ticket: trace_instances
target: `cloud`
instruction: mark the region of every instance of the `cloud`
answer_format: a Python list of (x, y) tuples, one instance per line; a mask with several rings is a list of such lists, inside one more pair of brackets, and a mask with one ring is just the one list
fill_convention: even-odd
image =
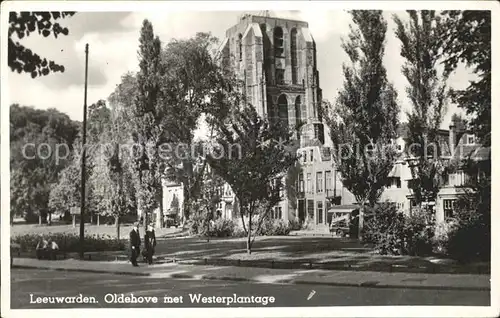
[(71, 36), (72, 34), (77, 40), (90, 33), (99, 33), (97, 34), (127, 32), (133, 30), (133, 26), (123, 22), (134, 12), (78, 12), (73, 16), (64, 20), (64, 25), (68, 27)]
[[(85, 44), (89, 43), (89, 80), (88, 101), (89, 105), (99, 99), (106, 99), (113, 91), (125, 72), (138, 70), (137, 54), (139, 33), (144, 19), (151, 20), (155, 32), (165, 44), (173, 38), (185, 38), (193, 36), (198, 32), (210, 32), (221, 40), (225, 37), (225, 31), (237, 23), (244, 11), (197, 12), (161, 11), (155, 12), (110, 13), (96, 12), (79, 13), (73, 17), (61, 21), (62, 25), (67, 26), (70, 30), (70, 35), (56, 39), (34, 35), (24, 40), (23, 44), (43, 56), (66, 66), (66, 73), (55, 73), (45, 77), (33, 79), (27, 74), (17, 74), (10, 72), (8, 77), (10, 100), (25, 105), (30, 105), (44, 109), (53, 107), (67, 113), (74, 119), (81, 120), (83, 100), (84, 67), (85, 57), (84, 52)], [(321, 86), (325, 98), (334, 102), (343, 81), (342, 64), (347, 62), (347, 56), (341, 47), (341, 38), (348, 34), (350, 19), (346, 11), (323, 11), (304, 10), (300, 11), (276, 11), (271, 13), (280, 17), (306, 21), (317, 44), (317, 55)], [(407, 82), (400, 70), (403, 60), (400, 56), (399, 40), (395, 38), (391, 12), (385, 12), (388, 23), (386, 54), (384, 60), (389, 79), (395, 85), (404, 109), (410, 109), (410, 104), (405, 93)], [(450, 80), (450, 85), (459, 88), (467, 86), (470, 73), (461, 69)], [(457, 109), (453, 105), (449, 110), (444, 123), (448, 123), (451, 116)]]

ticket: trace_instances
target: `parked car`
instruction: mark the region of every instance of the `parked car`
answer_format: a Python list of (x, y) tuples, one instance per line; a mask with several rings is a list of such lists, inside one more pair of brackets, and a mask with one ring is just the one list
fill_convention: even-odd
[(341, 237), (345, 237), (349, 235), (350, 234), (349, 221), (350, 213), (341, 213), (341, 212), (335, 214), (330, 224), (330, 233), (334, 233)]
[(171, 227), (179, 227), (180, 224), (179, 219), (177, 216), (177, 214), (168, 214), (170, 215), (166, 215), (164, 219), (164, 226), (168, 228)]

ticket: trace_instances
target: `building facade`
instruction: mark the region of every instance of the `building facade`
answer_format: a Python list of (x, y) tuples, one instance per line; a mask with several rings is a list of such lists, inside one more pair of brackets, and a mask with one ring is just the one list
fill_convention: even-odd
[[(317, 68), (316, 45), (310, 32), (307, 22), (266, 16), (245, 15), (240, 18), (237, 24), (226, 31), (226, 36), (219, 49), (223, 66), (230, 68), (243, 83), (243, 91), (248, 103), (255, 107), (259, 115), (270, 120), (279, 120), (284, 123), (295, 132), (294, 138), (298, 141), (300, 149), (312, 144), (324, 145), (325, 139), (324, 127), (320, 112), (320, 104), (322, 100), (322, 93), (319, 83), (319, 74)], [(298, 203), (295, 199), (286, 197), (273, 210), (272, 217), (287, 220), (298, 218), (303, 219), (305, 215), (303, 210), (299, 211), (298, 207), (303, 205), (304, 199)], [(325, 197), (321, 203), (313, 203), (322, 210), (326, 211)], [(317, 213), (311, 213), (312, 218)]]
[[(272, 217), (286, 220), (299, 220), (311, 224), (317, 228), (327, 228), (331, 221), (336, 207), (350, 207), (358, 201), (343, 185), (332, 159), (331, 148), (325, 146), (325, 131), (320, 108), (322, 97), (317, 66), (316, 46), (307, 22), (266, 16), (243, 15), (235, 25), (228, 29), (219, 50), (222, 66), (231, 69), (243, 84), (242, 88), (248, 103), (254, 106), (260, 116), (273, 120), (277, 119), (286, 123), (295, 133), (294, 137), (298, 142), (300, 159), (295, 188), (296, 197), (286, 196), (272, 211)], [(415, 203), (410, 188), (412, 177), (410, 166), (412, 159), (404, 155), (407, 145), (407, 127), (403, 123), (398, 130), (398, 137), (393, 141), (401, 155), (388, 177), (386, 186), (380, 200), (394, 202), (400, 210), (410, 214)], [(448, 161), (458, 160), (455, 149), (458, 147), (465, 150), (461, 154), (477, 150), (479, 146), (475, 144), (473, 136), (469, 134), (456, 122), (452, 122), (449, 130), (441, 130), (439, 134), (443, 160)], [(464, 183), (466, 176), (459, 170), (444, 181), (434, 205), (437, 222), (444, 221), (453, 214), (453, 205), (460, 193), (459, 185)], [(239, 218), (235, 196), (228, 184), (220, 188), (221, 201), (216, 208), (218, 216), (226, 218)], [(164, 214), (167, 210), (173, 193), (177, 193), (181, 208), (179, 212), (182, 217), (182, 185), (164, 184)]]

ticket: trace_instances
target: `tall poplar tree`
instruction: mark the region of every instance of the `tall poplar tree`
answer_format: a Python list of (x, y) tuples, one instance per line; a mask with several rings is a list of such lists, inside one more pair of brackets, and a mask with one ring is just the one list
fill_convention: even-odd
[(397, 94), (392, 85), (389, 83), (383, 61), (387, 24), (381, 10), (355, 10), (350, 12), (354, 25), (349, 26), (351, 30), (347, 40), (343, 43), (343, 47), (351, 62), (343, 66), (344, 78), (344, 84), (336, 102), (336, 107), (327, 114), (326, 121), (330, 129), (331, 138), (334, 145), (338, 147), (334, 152), (333, 157), (336, 168), (340, 174), (344, 185), (356, 198), (360, 205), (359, 222), (359, 234), (361, 240), (365, 205), (374, 205), (380, 196), (386, 183), (387, 176), (393, 167), (396, 157), (396, 152), (391, 145), (391, 141), (395, 136), (398, 123), (399, 107), (397, 103)]
[(156, 160), (156, 147), (160, 142), (162, 131), (160, 123), (162, 119), (166, 114), (162, 113), (158, 103), (160, 94), (160, 88), (162, 75), (161, 64), (161, 43), (159, 37), (154, 35), (152, 23), (144, 19), (139, 38), (139, 49), (138, 53), (140, 70), (137, 75), (137, 93), (132, 113), (131, 127), (132, 137), (135, 147), (138, 152), (134, 155), (135, 161), (135, 170), (137, 177), (138, 208), (145, 214), (144, 223), (148, 224), (148, 217), (151, 212), (158, 207), (158, 193), (161, 188), (161, 179), (158, 173), (158, 160)]
[(409, 154), (413, 159), (409, 163), (412, 175), (412, 181), (409, 186), (412, 190), (416, 204), (421, 205), (425, 202), (435, 201), (441, 182), (441, 176), (445, 169), (444, 165), (440, 158), (442, 150), (438, 134), (447, 107), (448, 95), (446, 82), (448, 74), (439, 74), (438, 65), (440, 61), (441, 33), (442, 26), (440, 16), (434, 11), (424, 10), (420, 11), (408, 10), (409, 22), (404, 22), (396, 14), (393, 18), (397, 26), (396, 37), (401, 41), (401, 56), (406, 60), (401, 71), (408, 81), (407, 95), (412, 105), (412, 110), (407, 112), (409, 133), (408, 140), (410, 145)]

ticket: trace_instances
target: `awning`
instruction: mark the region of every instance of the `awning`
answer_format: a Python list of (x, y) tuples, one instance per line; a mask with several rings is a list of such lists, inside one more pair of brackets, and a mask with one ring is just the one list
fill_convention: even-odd
[(350, 213), (359, 208), (359, 206), (357, 205), (334, 205), (336, 206), (332, 206), (328, 211), (328, 213)]

